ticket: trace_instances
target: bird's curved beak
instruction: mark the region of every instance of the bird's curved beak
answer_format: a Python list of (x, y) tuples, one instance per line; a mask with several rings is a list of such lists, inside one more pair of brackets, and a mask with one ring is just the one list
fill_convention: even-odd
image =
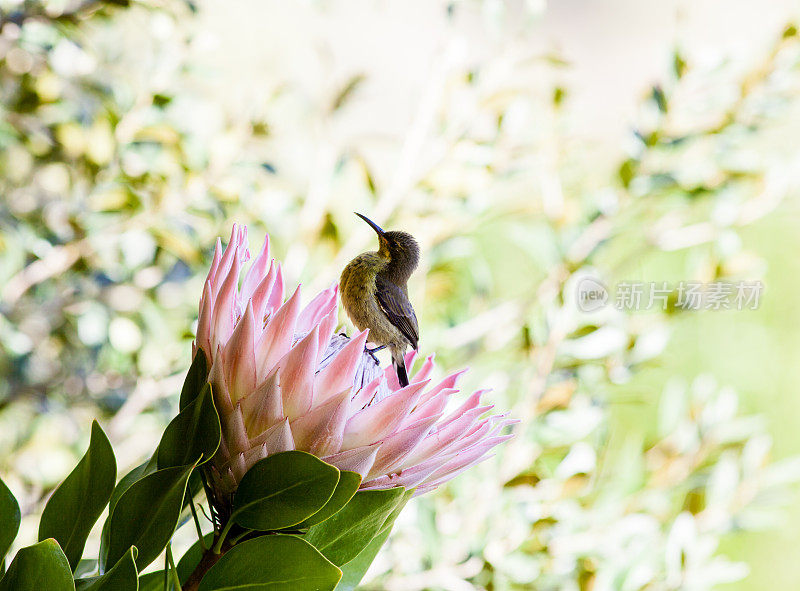
[(354, 213), (372, 227), (373, 230), (377, 233), (379, 237), (383, 237), (384, 233), (384, 230), (374, 222), (365, 216), (357, 212)]

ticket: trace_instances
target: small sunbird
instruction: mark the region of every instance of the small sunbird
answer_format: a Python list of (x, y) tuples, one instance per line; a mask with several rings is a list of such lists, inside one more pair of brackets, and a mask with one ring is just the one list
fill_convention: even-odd
[(365, 216), (356, 212), (377, 233), (379, 246), (377, 251), (363, 253), (354, 258), (343, 270), (340, 280), (341, 297), (346, 311), (358, 330), (369, 329), (369, 341), (377, 345), (367, 351), (373, 353), (388, 347), (401, 386), (406, 387), (409, 382), (404, 360), (404, 355), (407, 347), (418, 348), (419, 333), (418, 322), (407, 292), (407, 281), (419, 263), (419, 247), (412, 235), (401, 231), (386, 231)]

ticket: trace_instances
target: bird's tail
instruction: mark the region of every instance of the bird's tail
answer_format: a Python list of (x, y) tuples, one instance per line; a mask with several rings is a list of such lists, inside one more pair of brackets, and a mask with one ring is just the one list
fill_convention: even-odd
[(409, 386), (409, 380), (405, 365), (403, 352), (392, 348), (392, 361), (397, 374), (399, 383), (401, 387)]

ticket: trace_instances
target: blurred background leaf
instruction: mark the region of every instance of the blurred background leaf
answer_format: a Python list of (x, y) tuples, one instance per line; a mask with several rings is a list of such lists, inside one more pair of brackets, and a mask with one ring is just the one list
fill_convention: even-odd
[[(470, 365), (464, 388), (493, 387), (492, 402), (521, 419), (516, 438), (493, 459), (434, 494), (411, 502), (364, 582), (371, 589), (572, 589), (710, 588), (731, 580), (735, 589), (790, 588), (800, 573), (792, 552), (800, 544), (795, 430), (800, 408), (791, 394), (798, 380), (797, 235), (800, 51), (792, 2), (776, 0), (770, 12), (752, 1), (715, 2), (502, 2), (497, 0), (351, 5), (340, 2), (93, 2), (0, 0), (0, 474), (20, 500), (24, 521), (15, 548), (32, 543), (44, 501), (88, 446), (91, 418), (99, 417), (114, 445), (122, 474), (149, 457), (177, 406), (190, 352), (199, 295), (216, 236), (227, 236), (233, 221), (249, 223), (253, 242), (268, 232), (289, 281), (320, 290), (336, 280), (343, 265), (374, 240), (351, 211), (362, 211), (386, 227), (412, 230), (422, 243), (424, 258), (409, 287), (422, 327), (421, 347), (449, 369)], [(671, 299), (665, 310), (580, 312), (575, 301), (578, 282), (589, 275), (604, 282), (761, 281), (767, 286), (758, 310), (689, 311)], [(84, 555), (96, 554), (100, 534), (95, 527)], [(180, 530), (175, 549), (191, 545)]]

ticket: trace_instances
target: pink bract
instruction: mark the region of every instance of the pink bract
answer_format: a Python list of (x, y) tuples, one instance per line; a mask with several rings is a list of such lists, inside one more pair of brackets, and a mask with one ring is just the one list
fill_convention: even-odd
[[(469, 467), (489, 457), (491, 449), (512, 436), (500, 434), (512, 422), (503, 415), (486, 416), (493, 407), (481, 405), (482, 390), (474, 393), (450, 411), (446, 410), (462, 370), (434, 384), (430, 378), (435, 366), (431, 354), (411, 377), (409, 386), (401, 388), (391, 367), (383, 370), (364, 350), (368, 331), (349, 337), (334, 333), (338, 323), (337, 286), (326, 289), (302, 307), (300, 286), (284, 301), (284, 282), (279, 264), (269, 258), (269, 237), (239, 283), (243, 265), (250, 260), (246, 227), (234, 225), (229, 244), (223, 251), (219, 240), (201, 298), (195, 350), (201, 347), (211, 368), (209, 378), (222, 425), (222, 443), (211, 463), (211, 472), (215, 487), (222, 493), (233, 493), (245, 472), (257, 461), (272, 454), (295, 449), (309, 452), (340, 469), (360, 473), (362, 490), (403, 486), (427, 493)], [(405, 363), (411, 368), (417, 353), (410, 352)]]

